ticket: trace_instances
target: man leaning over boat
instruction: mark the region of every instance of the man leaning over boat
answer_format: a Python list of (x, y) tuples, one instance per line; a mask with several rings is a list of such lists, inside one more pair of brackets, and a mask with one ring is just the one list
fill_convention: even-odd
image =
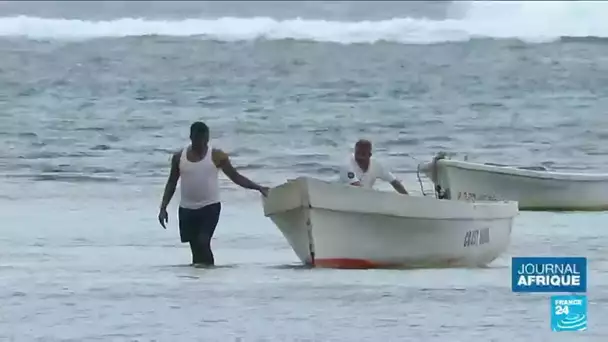
[(354, 154), (350, 155), (348, 159), (341, 168), (340, 173), (340, 180), (347, 184), (372, 189), (374, 184), (377, 179), (383, 180), (391, 184), (396, 191), (402, 194), (408, 194), (401, 182), (379, 161), (372, 157), (372, 144), (369, 140), (361, 139), (355, 145)]

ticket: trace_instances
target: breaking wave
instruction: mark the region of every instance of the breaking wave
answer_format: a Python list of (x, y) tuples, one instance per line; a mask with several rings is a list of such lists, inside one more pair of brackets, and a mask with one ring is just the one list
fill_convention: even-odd
[(423, 44), (464, 41), (478, 38), (501, 39), (518, 39), (528, 42), (550, 42), (564, 37), (587, 38), (608, 38), (608, 2), (576, 1), (551, 2), (547, 1), (531, 2), (455, 2), (450, 6), (448, 18), (441, 20), (411, 18), (396, 18), (378, 21), (364, 21), (352, 22), (300, 19), (278, 20), (267, 17), (240, 18), (226, 17), (211, 19), (189, 19), (170, 21), (127, 18), (105, 21), (95, 21), (30, 17), (26, 16), (0, 17), (0, 37), (26, 37), (32, 39), (88, 39), (112, 37), (147, 36), (152, 35), (182, 37), (192, 36), (221, 41), (237, 41), (261, 39), (275, 40), (288, 39), (349, 44), (356, 43), (372, 43), (380, 41), (413, 44)]

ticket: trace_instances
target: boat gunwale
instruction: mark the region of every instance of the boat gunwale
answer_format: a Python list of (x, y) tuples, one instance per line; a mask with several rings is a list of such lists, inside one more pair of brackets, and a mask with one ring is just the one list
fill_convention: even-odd
[[(319, 196), (316, 192), (319, 186), (331, 185), (349, 187), (342, 184), (337, 184), (309, 177), (300, 177), (296, 179), (288, 181), (276, 187), (285, 189), (290, 186), (298, 189), (300, 200), (282, 207), (269, 208), (265, 205), (264, 213), (266, 217), (298, 208), (328, 210), (340, 212), (387, 216), (408, 219), (451, 220), (474, 220), (514, 219), (519, 213), (518, 201), (494, 201), (486, 200), (473, 202), (442, 199), (426, 196), (406, 196), (400, 194), (370, 189), (356, 189), (356, 191), (365, 191), (376, 196), (389, 196), (395, 199), (403, 200), (406, 214), (382, 207), (383, 210), (370, 210), (368, 206), (355, 208), (350, 211), (335, 203), (324, 202), (325, 198)], [(451, 205), (460, 207), (448, 210), (459, 214), (445, 214), (438, 216), (427, 215), (428, 211), (419, 211), (407, 205), (407, 202), (416, 201), (416, 206), (424, 207), (427, 203), (430, 207), (441, 202), (443, 207)], [(269, 197), (272, 196), (273, 187), (270, 191)], [(268, 199), (263, 199), (265, 204)], [(466, 211), (464, 216), (462, 211)]]
[(502, 166), (490, 165), (447, 159), (442, 159), (437, 161), (437, 163), (446, 167), (452, 167), (472, 171), (476, 171), (490, 173), (497, 173), (503, 175), (526, 178), (533, 178), (547, 180), (561, 180), (581, 182), (589, 182), (608, 181), (608, 174), (571, 173), (548, 171), (540, 171), (536, 170), (522, 169), (512, 166)]

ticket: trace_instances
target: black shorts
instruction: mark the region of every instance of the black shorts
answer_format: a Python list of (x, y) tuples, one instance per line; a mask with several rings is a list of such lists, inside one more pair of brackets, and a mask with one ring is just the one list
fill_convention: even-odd
[(178, 216), (179, 214), (179, 224), (180, 238), (183, 243), (197, 240), (200, 234), (205, 234), (208, 238), (210, 240), (214, 232), (219, 220), (221, 208), (221, 203), (217, 202), (198, 209), (190, 209), (179, 207)]

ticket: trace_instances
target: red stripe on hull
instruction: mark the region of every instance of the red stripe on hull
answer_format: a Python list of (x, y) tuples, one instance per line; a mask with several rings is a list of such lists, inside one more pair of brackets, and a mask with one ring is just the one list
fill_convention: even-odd
[(426, 264), (388, 263), (376, 262), (365, 259), (345, 258), (325, 258), (321, 259), (314, 259), (314, 267), (325, 268), (348, 269), (362, 269), (385, 268), (413, 268), (434, 266), (442, 268), (445, 267), (453, 267), (461, 264), (461, 260), (453, 258), (441, 260), (431, 264)]
[(392, 267), (397, 266), (392, 264), (386, 263), (379, 263), (363, 259), (341, 258), (329, 258), (325, 259), (315, 259), (313, 264), (317, 267), (330, 268), (353, 269), (383, 268)]

